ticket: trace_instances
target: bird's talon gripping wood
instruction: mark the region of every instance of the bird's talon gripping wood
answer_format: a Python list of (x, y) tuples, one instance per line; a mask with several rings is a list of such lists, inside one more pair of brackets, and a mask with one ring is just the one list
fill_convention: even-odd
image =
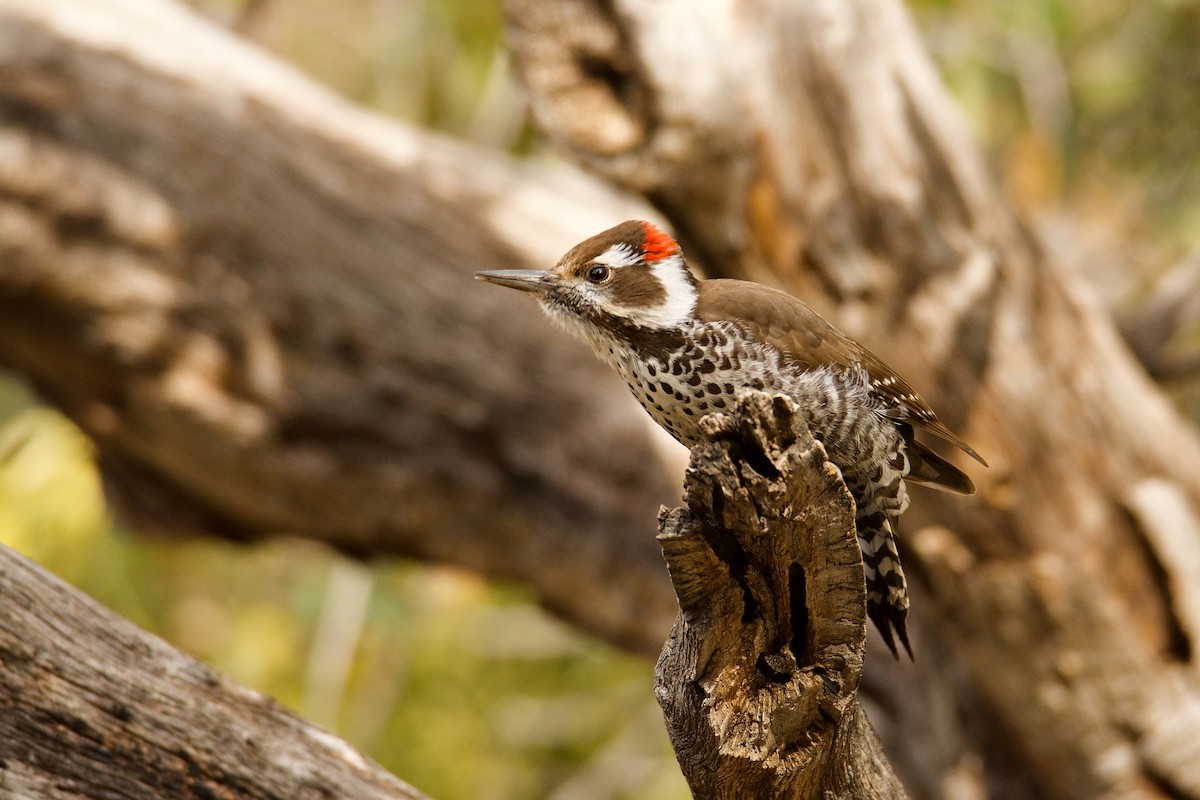
[(868, 614), (897, 658), (897, 638), (911, 656), (906, 624), (909, 601), (893, 528), (908, 504), (906, 479), (963, 494), (974, 493), (974, 486), (965, 474), (914, 438), (917, 429), (946, 440), (981, 463), (986, 463), (973, 449), (940, 422), (927, 402), (877, 357), (833, 327), (803, 302), (773, 288), (736, 280), (697, 280), (690, 272), (674, 239), (648, 222), (628, 221), (576, 245), (552, 270), (501, 270), (476, 273), (479, 279), (532, 293), (549, 316), (589, 342), (600, 358), (615, 368), (654, 420), (689, 448), (734, 423), (725, 414), (741, 389), (765, 390), (790, 396), (798, 404), (814, 437), (821, 440), (856, 502), (856, 522), (866, 578)]

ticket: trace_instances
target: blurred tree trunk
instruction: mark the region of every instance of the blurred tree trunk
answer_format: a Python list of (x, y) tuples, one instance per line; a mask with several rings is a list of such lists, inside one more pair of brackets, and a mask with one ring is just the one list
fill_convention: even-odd
[[(1200, 444), (1144, 376), (1097, 305), (1051, 262), (998, 193), (898, 0), (828, 3), (775, 0), (696, 7), (688, 1), (509, 0), (512, 44), (539, 123), (565, 150), (600, 173), (652, 199), (684, 236), (684, 247), (712, 274), (777, 281), (829, 313), (907, 376), (992, 463), (990, 471), (971, 470), (982, 490), (976, 499), (922, 494), (905, 518), (907, 561), (917, 584), (913, 606), (926, 623), (917, 640), (920, 670), (962, 677), (981, 703), (963, 697), (995, 776), (1015, 770), (1032, 783), (1009, 791), (1057, 797), (1200, 797), (1200, 693), (1195, 662), (1200, 625)], [(898, 688), (884, 739), (928, 763), (937, 738), (914, 737), (904, 667), (880, 661), (866, 670), (876, 689)], [(933, 793), (938, 788), (910, 772), (910, 787)]]
[(662, 449), (636, 404), (585, 347), (555, 333), (536, 308), (472, 280), (476, 268), (545, 264), (600, 227), (645, 209), (568, 170), (528, 164), (396, 125), (360, 111), (173, 2), (0, 0), (0, 363), (19, 371), (92, 437), (111, 504), (140, 531), (195, 532), (244, 539), (285, 534), (318, 539), (353, 555), (398, 554), (455, 564), (533, 585), (545, 604), (576, 623), (624, 647), (654, 654), (672, 623), (675, 602), (653, 537), (658, 507), (677, 498), (683, 448)]
[[(618, 381), (520, 299), (470, 283), (477, 267), (547, 265), (576, 240), (645, 209), (580, 177), (412, 131), (361, 112), (168, 1), (0, 0), (0, 363), (20, 371), (92, 436), (114, 507), (138, 528), (235, 536), (305, 535), (358, 555), (398, 554), (453, 563), (529, 584), (561, 616), (633, 651), (657, 652), (676, 608), (652, 531), (655, 508), (676, 498), (681, 451), (664, 444)], [(893, 363), (992, 461), (976, 499), (918, 495), (902, 532), (914, 588), (916, 667), (870, 657), (862, 689), (887, 750), (913, 796), (1200, 797), (1200, 704), (1194, 655), (1200, 621), (1200, 445), (1141, 374), (1096, 306), (1047, 259), (995, 190), (897, 1), (715, 3), (510, 2), (513, 46), (542, 124), (575, 158), (655, 202), (681, 234), (690, 255), (712, 273), (778, 281), (802, 294)]]

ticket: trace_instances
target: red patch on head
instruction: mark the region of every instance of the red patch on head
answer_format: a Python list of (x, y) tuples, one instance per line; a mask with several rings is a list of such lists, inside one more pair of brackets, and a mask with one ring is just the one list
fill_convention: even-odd
[(678, 252), (679, 248), (676, 242), (665, 232), (656, 226), (648, 222), (643, 222), (644, 239), (641, 248), (644, 260), (651, 262), (663, 259)]

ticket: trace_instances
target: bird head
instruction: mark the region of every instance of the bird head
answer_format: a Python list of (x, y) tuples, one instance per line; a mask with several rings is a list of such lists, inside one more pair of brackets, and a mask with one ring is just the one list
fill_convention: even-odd
[(611, 336), (615, 330), (632, 329), (659, 331), (679, 328), (694, 313), (697, 297), (696, 281), (687, 268), (678, 245), (668, 234), (649, 222), (627, 221), (575, 245), (551, 270), (500, 270), (476, 272), (477, 279), (532, 293), (549, 316), (591, 338), (598, 333)]

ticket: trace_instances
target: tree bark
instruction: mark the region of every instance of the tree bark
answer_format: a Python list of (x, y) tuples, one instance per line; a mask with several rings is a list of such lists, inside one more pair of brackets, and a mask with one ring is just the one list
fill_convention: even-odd
[(425, 797), (334, 736), (302, 720), (273, 701), (238, 685), (113, 614), (11, 551), (0, 546), (0, 741), (0, 797), (45, 800), (84, 798), (266, 800), (285, 797), (300, 800), (418, 800)]
[[(965, 694), (956, 700), (981, 743), (990, 789), (1017, 797), (1200, 797), (1200, 699), (1195, 656), (1200, 628), (1200, 443), (1137, 366), (1097, 304), (1053, 263), (999, 195), (898, 0), (716, 4), (509, 0), (511, 41), (538, 120), (555, 142), (594, 170), (652, 199), (683, 237), (686, 251), (711, 274), (777, 281), (834, 317), (903, 373), (992, 462), (990, 471), (969, 468), (981, 489), (976, 499), (919, 495), (905, 518), (907, 568), (913, 581), (920, 670), (965, 678)], [(919, 766), (945, 758), (943, 777), (971, 755), (912, 734), (921, 726), (878, 709), (876, 723), (898, 766), (915, 765), (920, 794), (946, 791)], [(866, 684), (907, 715), (913, 683), (904, 667), (872, 662)], [(1032, 785), (1003, 788), (1002, 775), (1014, 766)]]
[(709, 441), (693, 449), (685, 481), (686, 507), (660, 513), (660, 540), (681, 609), (657, 665), (655, 687), (680, 764), (696, 798), (760, 797), (868, 800), (907, 798), (857, 700), (865, 647), (865, 588), (852, 499), (836, 468), (827, 462), (824, 448), (813, 439), (793, 401), (783, 397), (748, 392), (729, 415), (708, 416), (701, 422)]
[(576, 624), (629, 649), (656, 654), (674, 615), (674, 599), (652, 534), (658, 505), (677, 496), (683, 449), (662, 443), (623, 386), (579, 344), (557, 334), (532, 305), (473, 282), (476, 268), (551, 264), (571, 243), (644, 208), (567, 169), (526, 163), (412, 130), (362, 112), (173, 3), (120, 0), (0, 0), (0, 363), (20, 372), (92, 437), (113, 509), (138, 531), (216, 533), (241, 540), (284, 534), (318, 539), (353, 555), (396, 554), (450, 563), (532, 585), (545, 604)]

